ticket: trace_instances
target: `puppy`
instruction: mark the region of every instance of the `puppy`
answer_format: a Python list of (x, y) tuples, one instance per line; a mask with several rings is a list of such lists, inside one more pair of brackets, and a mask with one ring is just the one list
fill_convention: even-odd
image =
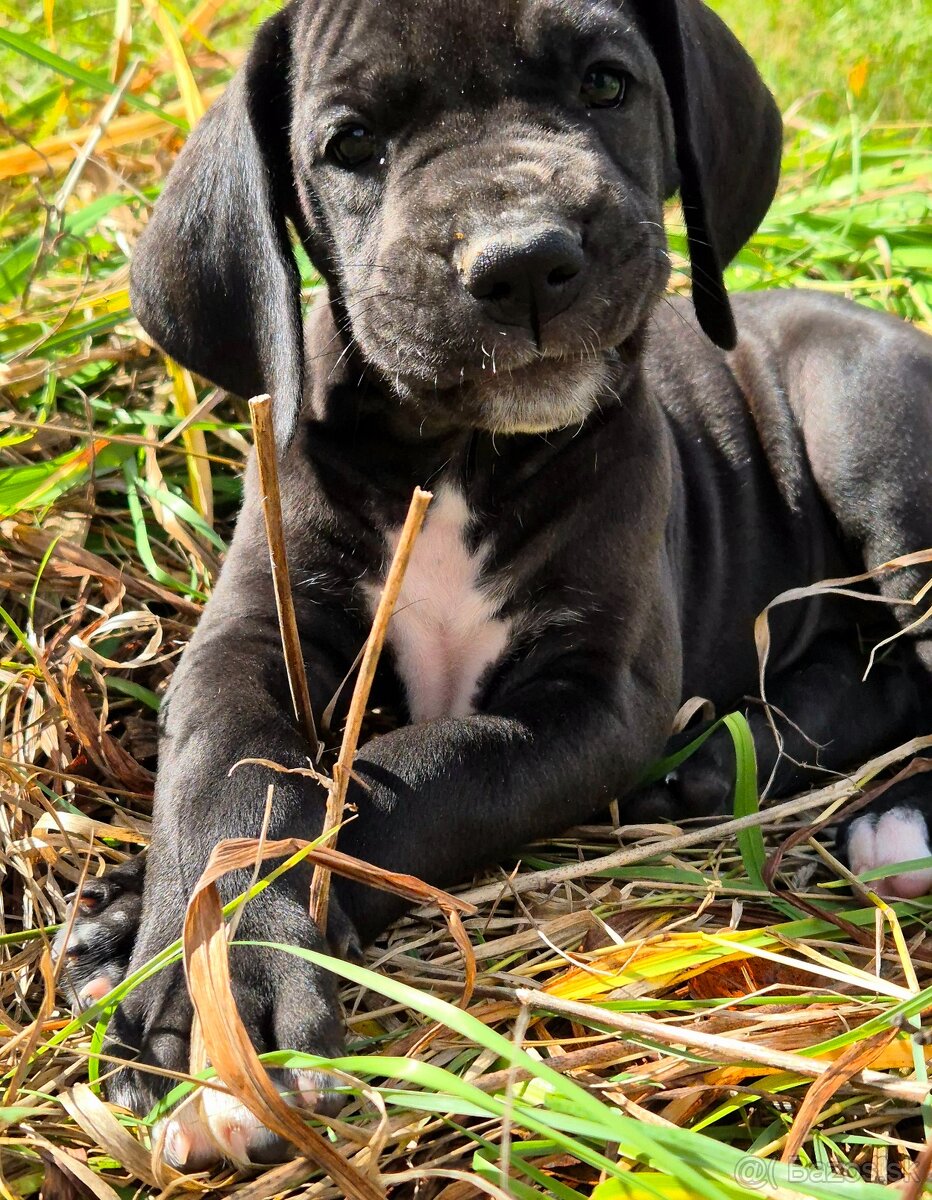
[[(181, 153), (133, 259), (134, 311), (156, 342), (188, 368), (241, 395), (272, 393), (298, 622), (316, 711), (328, 704), (359, 654), (413, 486), (435, 492), (392, 625), (373, 700), (400, 713), (399, 726), (360, 747), (341, 849), (378, 865), (448, 886), (525, 843), (594, 817), (613, 797), (628, 796), (663, 750), (682, 699), (700, 694), (725, 711), (758, 689), (753, 619), (777, 593), (932, 546), (932, 355), (928, 338), (892, 318), (817, 293), (756, 293), (729, 303), (720, 273), (764, 217), (776, 186), (781, 145), (780, 115), (751, 62), (721, 21), (698, 0), (294, 0), (262, 27), (245, 64)], [(152, 842), (130, 968), (178, 937), (186, 902), (213, 846), (223, 838), (259, 835), (268, 784), (276, 785), (269, 837), (318, 835), (323, 797), (305, 777), (234, 764), (247, 757), (305, 766), (310, 753), (289, 703), (255, 468), (248, 467), (242, 513), (217, 587), (164, 702)], [(879, 578), (881, 606), (826, 599), (782, 607), (774, 617), (768, 698), (787, 719), (782, 757), (759, 710), (751, 709), (762, 773), (782, 793), (930, 727), (932, 641), (922, 628), (900, 639), (898, 660), (866, 678), (860, 643), (908, 627), (916, 612), (902, 604), (930, 577), (920, 566)], [(338, 1054), (343, 1037), (334, 981), (327, 974), (260, 948), (235, 947), (231, 961), (236, 998), (256, 1046)], [(397, 899), (335, 878), (327, 931), (308, 920), (308, 872), (294, 870), (245, 908), (239, 937), (356, 952), (399, 914)], [(191, 1006), (177, 967), (137, 987), (118, 1010), (110, 1034), (138, 1060), (112, 1081), (110, 1098), (144, 1113), (171, 1083), (143, 1068), (187, 1069)], [(929, 874), (897, 873), (893, 864), (928, 852), (929, 796), (914, 782), (844, 835), (854, 869), (890, 864), (893, 895), (924, 891)], [(284, 1148), (250, 1116), (209, 1092), (201, 1114), (167, 1121), (164, 1154), (177, 1166), (275, 1158)], [(683, 816), (724, 810), (733, 774), (727, 743), (713, 737), (661, 790), (631, 801), (631, 813)], [(668, 297), (663, 203), (679, 188), (688, 229), (695, 306)], [(78, 989), (127, 969), (126, 954), (107, 940), (106, 904), (77, 917), (81, 945), (109, 951), (82, 975), (79, 954), (69, 958)], [(281, 1089), (312, 1110), (336, 1106), (326, 1074), (281, 1072)], [(326, 283), (304, 328), (292, 236), (301, 242)], [(242, 890), (243, 879), (227, 879), (224, 900)]]

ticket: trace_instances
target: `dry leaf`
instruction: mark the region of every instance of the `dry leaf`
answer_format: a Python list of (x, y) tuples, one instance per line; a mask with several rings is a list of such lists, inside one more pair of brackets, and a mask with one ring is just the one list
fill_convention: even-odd
[[(185, 919), (183, 941), (185, 974), (199, 1020), (206, 1055), (220, 1079), (256, 1118), (325, 1170), (351, 1200), (384, 1200), (385, 1190), (357, 1170), (280, 1095), (257, 1054), (240, 1017), (231, 989), (227, 938), (216, 882), (229, 868), (223, 842), (215, 850), (191, 897)], [(258, 852), (263, 857), (275, 856), (276, 844), (260, 847), (256, 844), (253, 859)]]
[(781, 1161), (785, 1163), (793, 1161), (808, 1138), (822, 1110), (839, 1089), (861, 1071), (875, 1061), (881, 1051), (899, 1035), (896, 1028), (881, 1031), (869, 1038), (851, 1046), (833, 1063), (829, 1070), (810, 1086), (794, 1120), (781, 1156)]
[(769, 987), (811, 987), (813, 977), (790, 966), (759, 958), (748, 958), (721, 962), (693, 977), (688, 982), (689, 998), (701, 1000), (730, 997), (739, 998), (752, 994)]

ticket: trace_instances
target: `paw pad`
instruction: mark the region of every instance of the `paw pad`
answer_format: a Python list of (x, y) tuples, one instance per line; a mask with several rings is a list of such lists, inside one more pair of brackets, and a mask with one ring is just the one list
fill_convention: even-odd
[[(162, 1154), (168, 1164), (185, 1173), (205, 1170), (223, 1159), (239, 1166), (286, 1161), (294, 1153), (281, 1138), (266, 1127), (236, 1098), (216, 1088), (205, 1088), (200, 1097), (190, 1100), (158, 1124), (154, 1132), (154, 1146), (162, 1140)], [(276, 1073), (278, 1090), (297, 1107), (316, 1113), (334, 1115), (343, 1105), (343, 1096), (334, 1090), (339, 1084), (337, 1078), (311, 1069)]]
[(890, 874), (872, 883), (878, 894), (888, 899), (912, 899), (932, 891), (932, 868), (900, 872), (895, 869), (899, 864), (931, 855), (928, 826), (922, 813), (911, 807), (899, 806), (878, 815), (868, 813), (853, 820), (847, 832), (846, 846), (850, 869), (856, 874), (889, 866)]

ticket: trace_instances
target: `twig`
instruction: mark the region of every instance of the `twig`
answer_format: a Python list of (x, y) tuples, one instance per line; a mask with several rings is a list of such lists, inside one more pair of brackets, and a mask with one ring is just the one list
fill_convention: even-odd
[(297, 624), (284, 539), (276, 449), (272, 421), (270, 396), (253, 397), (249, 402), (262, 498), (262, 503), (272, 568), (272, 577), (286, 669), (295, 714), (308, 740), (313, 761), (317, 761), (320, 749), (309, 695), (302, 649)]
[[(518, 989), (515, 996), (520, 1003), (589, 1021), (665, 1045), (677, 1045), (702, 1052), (720, 1061), (755, 1064), (810, 1077), (820, 1077), (836, 1069), (833, 1061), (819, 1061), (799, 1054), (763, 1047), (734, 1038), (699, 1031), (632, 1014), (616, 1012), (591, 1005), (576, 1002), (531, 989)], [(863, 1070), (849, 1080), (865, 1089), (914, 1103), (922, 1103), (928, 1096), (931, 1084), (902, 1080), (882, 1072)]]
[[(333, 781), (329, 790), (323, 831), (324, 837), (340, 824), (365, 711), (388, 626), (394, 610), (415, 541), (421, 529), (432, 494), (417, 487), (414, 492), (373, 621), (354, 688), (339, 754), (333, 773)], [(328, 908), (330, 872), (318, 865), (314, 872), (311, 885), (310, 912), (319, 929), (325, 932)]]
[(136, 56), (125, 68), (116, 84), (114, 90), (101, 110), (100, 115), (96, 124), (77, 155), (54, 201), (54, 211), (63, 216), (66, 202), (72, 193), (87, 163), (118, 109), (137, 69), (142, 61)]
[(225, 395), (224, 391), (219, 388), (214, 388), (174, 426), (168, 432), (157, 444), (156, 449), (165, 448), (182, 435), (194, 424), (205, 419), (213, 410)]

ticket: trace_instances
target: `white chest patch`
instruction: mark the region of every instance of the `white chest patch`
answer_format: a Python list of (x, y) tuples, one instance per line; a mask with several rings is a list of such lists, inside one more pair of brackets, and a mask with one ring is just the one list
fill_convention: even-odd
[[(477, 683), (487, 668), (503, 654), (509, 640), (510, 622), (497, 616), (497, 604), (479, 585), (485, 552), (482, 547), (471, 552), (464, 539), (471, 515), (462, 493), (446, 485), (438, 489), (412, 553), (396, 608), (388, 629), (388, 637), (405, 690), (412, 722), (420, 722), (446, 716), (464, 716), (472, 712)], [(388, 539), (392, 552), (396, 546), (401, 529), (393, 530)], [(378, 590), (371, 588), (373, 606), (378, 600)]]

